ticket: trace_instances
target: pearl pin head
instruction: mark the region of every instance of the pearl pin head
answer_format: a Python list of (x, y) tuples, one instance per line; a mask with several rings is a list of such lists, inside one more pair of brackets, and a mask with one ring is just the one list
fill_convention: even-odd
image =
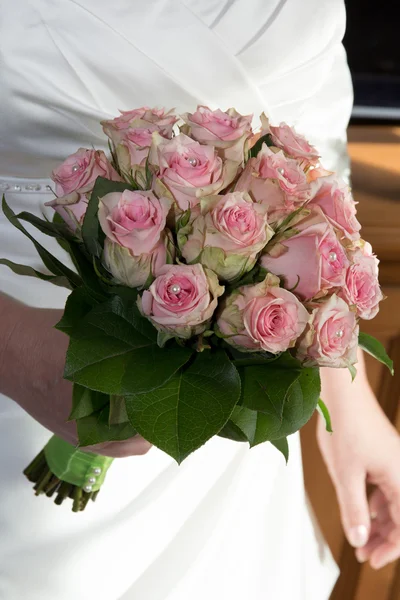
[(198, 160), (196, 158), (192, 157), (191, 157), (187, 159), (189, 164), (193, 167), (196, 167), (198, 164)]
[(344, 332), (343, 329), (341, 329), (336, 332), (336, 337), (338, 338), (342, 338), (344, 336)]
[(78, 165), (74, 165), (72, 168), (72, 169), (73, 172), (77, 172), (79, 170), (79, 166)]
[(277, 171), (280, 175), (284, 175), (285, 172), (283, 168), (281, 167), (277, 169)]
[(172, 284), (169, 289), (169, 291), (173, 294), (179, 294), (179, 293), (181, 290), (181, 288), (179, 284)]
[(332, 250), (329, 254), (329, 261), (331, 262), (335, 262), (337, 259), (337, 253), (333, 251)]

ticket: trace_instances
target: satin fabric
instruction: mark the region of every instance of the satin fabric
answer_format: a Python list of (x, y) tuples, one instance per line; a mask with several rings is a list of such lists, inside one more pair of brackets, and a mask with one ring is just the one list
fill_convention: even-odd
[[(341, 41), (346, 26), (343, 0), (188, 0), (184, 1), (90, 0), (4, 0), (0, 4), (1, 101), (0, 106), (0, 185), (14, 211), (27, 210), (40, 214), (44, 202), (52, 198), (48, 178), (52, 168), (80, 146), (106, 148), (99, 121), (114, 116), (118, 110), (147, 105), (175, 106), (178, 111), (192, 110), (197, 103), (224, 108), (232, 106), (245, 114), (266, 111), (274, 122), (286, 120), (320, 147), (324, 165), (347, 175), (345, 132), (352, 101), (350, 78)], [(313, 521), (304, 492), (299, 437), (291, 437), (289, 466), (269, 443), (250, 450), (246, 446), (216, 437), (179, 466), (154, 447), (146, 456), (115, 460), (98, 500), (82, 514), (72, 514), (67, 506), (57, 507), (45, 498), (35, 498), (21, 471), (51, 435), (8, 398), (0, 397), (0, 598), (7, 600), (88, 600), (181, 600), (186, 599), (327, 600), (338, 571)], [(0, 266), (1, 290), (34, 306), (63, 307), (67, 292), (46, 283), (15, 276)], [(21, 263), (41, 266), (30, 243), (0, 216), (0, 255)], [(39, 235), (40, 240), (64, 261), (61, 248)]]

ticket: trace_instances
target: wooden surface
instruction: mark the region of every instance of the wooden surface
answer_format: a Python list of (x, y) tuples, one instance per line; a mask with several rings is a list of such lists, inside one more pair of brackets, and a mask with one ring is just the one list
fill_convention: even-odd
[[(387, 296), (376, 319), (362, 324), (363, 330), (374, 335), (384, 343), (397, 365), (397, 372), (394, 378), (375, 361), (368, 359), (368, 370), (370, 381), (387, 415), (400, 431), (400, 413), (399, 409), (400, 389), (400, 127), (355, 126), (349, 129), (349, 150), (352, 161), (352, 186), (355, 199), (359, 202), (358, 215), (363, 227), (363, 237), (370, 242), (381, 261), (380, 268), (381, 283)], [(315, 418), (303, 430), (302, 439), (306, 487), (323, 532), (341, 569), (341, 576), (330, 600), (400, 600), (400, 564), (390, 565), (379, 571), (374, 571), (367, 565), (361, 565), (355, 560), (353, 551), (345, 541), (342, 530), (334, 490), (326, 471), (315, 440)]]

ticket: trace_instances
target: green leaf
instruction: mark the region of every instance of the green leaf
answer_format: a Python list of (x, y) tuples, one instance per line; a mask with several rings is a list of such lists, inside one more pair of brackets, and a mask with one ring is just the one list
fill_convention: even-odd
[(255, 435), (257, 425), (258, 413), (243, 406), (236, 405), (229, 419), (222, 430), (218, 433), (223, 437), (226, 437), (235, 441), (247, 441), (251, 443)]
[(320, 392), (320, 383), (319, 370), (315, 368), (303, 368), (299, 377), (290, 388), (283, 406), (281, 418), (273, 406), (269, 412), (260, 412), (252, 410), (244, 406), (235, 407), (230, 419), (246, 436), (252, 447), (261, 443), (278, 439), (292, 434), (301, 429), (311, 417), (318, 403)]
[(104, 242), (105, 235), (101, 229), (98, 219), (98, 213), (99, 199), (112, 192), (121, 192), (127, 189), (132, 190), (133, 188), (128, 183), (111, 181), (101, 177), (97, 177), (88, 205), (82, 226), (82, 236), (87, 250), (90, 255), (101, 258)]
[(124, 423), (128, 421), (128, 415), (127, 415), (125, 399), (123, 396), (111, 396), (110, 401), (109, 424), (112, 425)]
[(390, 371), (393, 376), (394, 373), (393, 361), (389, 358), (383, 345), (374, 337), (360, 331), (358, 343), (361, 348), (387, 367)]
[(48, 275), (40, 272), (27, 265), (23, 265), (10, 261), (6, 259), (0, 259), (0, 265), (6, 266), (12, 270), (15, 274), (26, 276), (35, 277), (42, 280), (49, 282), (60, 287), (64, 287), (68, 289), (74, 289), (67, 278), (63, 276), (52, 275)]
[(347, 367), (351, 375), (352, 381), (352, 383), (355, 379), (357, 375), (357, 370), (355, 366), (351, 364), (348, 364)]
[(103, 287), (95, 270), (92, 262), (90, 262), (83, 252), (84, 248), (82, 244), (69, 243), (69, 252), (72, 260), (82, 280), (82, 281), (88, 292), (93, 299), (99, 302), (104, 301), (106, 297)]
[(86, 387), (112, 395), (125, 395), (149, 391), (162, 385), (172, 377), (189, 359), (193, 353), (191, 349), (172, 344), (167, 350), (160, 349), (157, 344), (157, 331), (148, 320), (141, 316), (135, 304), (124, 303), (122, 299), (116, 296), (110, 300), (93, 308), (69, 333), (71, 338), (66, 360), (65, 377)]
[(245, 434), (232, 420), (228, 420), (227, 422), (218, 434), (219, 436), (233, 441), (240, 442), (248, 442), (247, 436)]
[[(70, 251), (69, 245), (67, 241), (67, 236), (63, 237), (59, 236), (61, 237), (56, 237), (56, 240), (60, 247), (69, 255)], [(65, 223), (61, 216), (58, 212), (54, 211), (52, 222), (54, 225), (66, 227)]]
[(61, 319), (57, 324), (55, 328), (69, 335), (73, 329), (82, 319), (88, 312), (90, 312), (96, 303), (90, 295), (85, 287), (81, 286), (77, 288), (68, 296), (64, 310), (64, 313)]
[(192, 363), (172, 377), (167, 383), (148, 393), (134, 395), (126, 398), (126, 405), (128, 416), (133, 427), (147, 440), (171, 456), (179, 463), (213, 436), (219, 433), (229, 418), (240, 394), (240, 378), (235, 368), (224, 351), (220, 349), (215, 351), (204, 351), (196, 355)]
[(109, 396), (83, 387), (75, 383), (73, 387), (72, 404), (72, 409), (68, 420), (78, 420), (100, 410), (109, 404)]
[(61, 223), (53, 220), (53, 222), (47, 221), (40, 218), (28, 212), (22, 212), (16, 215), (16, 219), (28, 222), (44, 234), (52, 237), (64, 239), (73, 239), (74, 237), (72, 233), (68, 228), (63, 221)]
[(268, 147), (269, 146), (273, 146), (273, 143), (272, 138), (270, 134), (265, 134), (267, 135), (262, 136), (250, 150), (249, 155), (250, 158), (254, 157), (258, 157), (257, 156), (259, 152), (262, 148), (263, 143), (266, 143)]
[(137, 433), (129, 422), (116, 425), (109, 425), (109, 407), (107, 406), (101, 410), (88, 416), (82, 418), (77, 421), (77, 428), (79, 445), (83, 447), (111, 441), (124, 441), (135, 436)]
[(324, 418), (326, 427), (326, 431), (330, 433), (333, 433), (330, 414), (328, 409), (324, 402), (323, 402), (321, 398), (320, 398), (317, 405), (317, 409), (321, 416)]
[(3, 213), (13, 226), (15, 227), (31, 240), (35, 247), (46, 268), (55, 275), (60, 277), (65, 276), (73, 287), (77, 287), (81, 284), (81, 280), (78, 274), (77, 274), (64, 265), (55, 257), (50, 254), (42, 245), (37, 242), (18, 220), (15, 214), (7, 203), (3, 195), (2, 207)]
[(288, 442), (286, 437), (285, 437), (275, 440), (271, 440), (270, 443), (278, 449), (283, 455), (287, 465), (289, 458), (289, 447)]
[(288, 353), (284, 353), (277, 359), (271, 362), (266, 361), (265, 365), (255, 366), (248, 366), (240, 371), (242, 379), (242, 396), (241, 403), (248, 408), (267, 413), (278, 419), (282, 418), (284, 404), (288, 393), (292, 385), (299, 377), (302, 370), (301, 363), (295, 359)]

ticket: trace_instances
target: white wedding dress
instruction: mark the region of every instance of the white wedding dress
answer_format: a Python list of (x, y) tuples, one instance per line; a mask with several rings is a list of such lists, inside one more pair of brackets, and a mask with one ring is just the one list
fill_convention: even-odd
[[(275, 123), (286, 120), (320, 147), (325, 165), (345, 173), (347, 167), (345, 131), (352, 103), (351, 82), (341, 41), (345, 26), (344, 0), (52, 0), (0, 0), (0, 185), (14, 211), (27, 210), (40, 214), (44, 202), (52, 198), (48, 178), (52, 168), (80, 146), (104, 148), (105, 139), (98, 121), (116, 116), (118, 109), (159, 105), (183, 111), (193, 109), (198, 103), (225, 109), (232, 105), (243, 114), (267, 112)], [(337, 569), (310, 516), (303, 485), (299, 436), (291, 436), (289, 466), (269, 443), (249, 451), (247, 446), (216, 437), (179, 466), (154, 447), (146, 456), (115, 460), (97, 502), (81, 514), (73, 514), (66, 504), (59, 508), (44, 497), (36, 498), (21, 472), (51, 435), (8, 398), (0, 396), (0, 599), (8, 600), (327, 600), (337, 577)], [(34, 306), (63, 307), (67, 292), (48, 284), (17, 276), (0, 267), (1, 290)], [(0, 216), (0, 257), (41, 267), (32, 244)], [(60, 257), (62, 252), (47, 238), (43, 241)]]

